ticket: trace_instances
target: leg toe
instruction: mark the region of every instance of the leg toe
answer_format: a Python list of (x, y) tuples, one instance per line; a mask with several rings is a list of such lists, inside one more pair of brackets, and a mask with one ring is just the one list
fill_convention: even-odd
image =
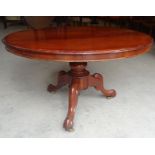
[(73, 126), (73, 119), (69, 118), (66, 118), (64, 122), (63, 127), (64, 127), (66, 131), (73, 132), (74, 131)]
[(116, 91), (113, 89), (106, 91), (105, 97), (106, 96), (107, 98), (111, 98), (116, 96)]
[(50, 92), (56, 92), (57, 89), (56, 86), (55, 86), (51, 84), (47, 87), (47, 91)]

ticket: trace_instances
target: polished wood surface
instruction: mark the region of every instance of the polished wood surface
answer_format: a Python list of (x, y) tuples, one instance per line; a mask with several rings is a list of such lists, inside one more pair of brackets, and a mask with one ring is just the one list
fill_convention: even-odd
[(84, 90), (90, 87), (93, 87), (107, 97), (112, 97), (116, 96), (116, 91), (113, 89), (108, 90), (104, 88), (104, 80), (101, 74), (97, 73), (91, 75), (87, 69), (86, 71), (87, 61), (99, 61), (130, 57), (147, 52), (151, 47), (153, 40), (150, 36), (142, 33), (126, 29), (113, 28), (95, 27), (64, 27), (62, 28), (52, 28), (36, 30), (28, 30), (17, 32), (10, 34), (3, 39), (5, 45), (7, 50), (17, 55), (29, 58), (46, 60), (57, 61), (61, 61), (70, 62), (70, 72), (63, 71), (59, 72), (57, 81), (58, 80), (56, 85), (50, 84), (47, 89), (50, 92), (56, 91), (60, 88), (66, 85), (69, 85), (69, 101), (68, 112), (65, 120), (63, 126), (67, 131), (73, 131), (73, 126), (74, 118), (77, 105), (78, 96), (81, 90)]
[(74, 62), (70, 63), (71, 70), (69, 72), (61, 71), (59, 72), (57, 80), (58, 80), (57, 84), (55, 86), (52, 84), (51, 83), (48, 87), (48, 91), (51, 92), (56, 91), (60, 88), (66, 85), (69, 85), (69, 101), (68, 112), (65, 120), (63, 126), (67, 131), (73, 131), (74, 117), (77, 105), (78, 97), (79, 94), (81, 90), (85, 90), (89, 88), (90, 87), (94, 87), (96, 90), (101, 92), (104, 96), (108, 97), (112, 97), (116, 96), (116, 91), (112, 89), (108, 90), (104, 88), (104, 81), (102, 75), (98, 73), (91, 75), (88, 70), (86, 70), (87, 63), (85, 62)]
[(151, 37), (143, 33), (138, 32), (126, 29), (115, 28), (97, 27), (61, 27), (57, 28), (50, 28), (35, 30), (28, 30), (17, 32), (10, 34), (3, 39), (3, 41), (6, 46), (7, 50), (13, 53), (24, 57), (36, 59), (40, 59), (57, 61), (74, 62), (96, 61), (100, 61), (112, 59), (122, 58), (126, 58), (138, 55), (139, 54), (147, 52), (150, 48), (153, 41)]

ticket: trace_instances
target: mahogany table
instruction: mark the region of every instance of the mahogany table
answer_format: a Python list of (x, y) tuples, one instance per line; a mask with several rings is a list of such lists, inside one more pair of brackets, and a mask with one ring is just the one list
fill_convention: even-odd
[(116, 95), (116, 91), (112, 89), (109, 90), (104, 88), (104, 82), (103, 78), (101, 74), (97, 73), (91, 75), (87, 69), (86, 71), (87, 62), (94, 61), (102, 61), (123, 58), (127, 58), (141, 54), (147, 52), (151, 47), (153, 40), (151, 37), (143, 33), (138, 32), (126, 29), (115, 28), (97, 27), (62, 27), (60, 28), (50, 28), (35, 30), (28, 30), (17, 32), (10, 34), (3, 39), (3, 43), (5, 44), (8, 51), (17, 55), (29, 58), (36, 59), (55, 61), (65, 62), (69, 62), (71, 68), (69, 72), (64, 71), (60, 71), (58, 75), (58, 81), (56, 85), (51, 84), (47, 87), (49, 92), (55, 91), (65, 85), (69, 85), (69, 102), (68, 113), (63, 125), (67, 131), (71, 131), (73, 128), (73, 121), (77, 104), (78, 95), (81, 90), (85, 90), (89, 87), (93, 87), (107, 97), (113, 97)]

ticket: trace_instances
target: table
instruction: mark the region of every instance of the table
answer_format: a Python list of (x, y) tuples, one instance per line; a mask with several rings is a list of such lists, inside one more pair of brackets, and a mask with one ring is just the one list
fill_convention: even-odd
[(63, 127), (68, 131), (73, 131), (73, 122), (77, 105), (78, 96), (81, 90), (85, 90), (89, 87), (93, 87), (107, 97), (112, 97), (116, 96), (116, 91), (113, 89), (104, 89), (104, 80), (102, 75), (98, 73), (92, 74), (87, 70), (86, 71), (87, 62), (95, 61), (116, 60), (114, 59), (127, 58), (132, 57), (146, 52), (150, 50), (153, 40), (150, 36), (143, 33), (138, 32), (126, 29), (114, 28), (88, 26), (90, 27), (68, 27), (50, 28), (35, 30), (26, 30), (13, 33), (6, 36), (3, 40), (7, 50), (12, 53), (16, 54), (16, 55), (34, 59), (54, 61), (65, 62), (69, 62), (71, 70), (67, 72), (65, 71), (60, 71), (58, 75), (58, 81), (56, 85), (50, 84), (48, 87), (48, 91), (51, 92), (55, 91), (66, 85), (69, 85), (69, 103), (67, 116), (64, 122)]

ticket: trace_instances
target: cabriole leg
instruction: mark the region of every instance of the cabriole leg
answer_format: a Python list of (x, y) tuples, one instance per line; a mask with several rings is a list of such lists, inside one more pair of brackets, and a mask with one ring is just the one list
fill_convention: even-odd
[(69, 131), (73, 131), (73, 122), (76, 109), (77, 105), (78, 96), (79, 92), (77, 84), (73, 84), (75, 83), (71, 84), (70, 88), (69, 89), (69, 103), (67, 116), (64, 122), (63, 128), (64, 126), (65, 130)]
[(93, 86), (96, 90), (101, 91), (104, 96), (108, 97), (112, 97), (116, 96), (116, 91), (113, 89), (108, 90), (104, 88), (104, 83), (102, 75), (98, 73), (96, 73), (94, 74), (89, 76), (89, 86)]
[(68, 73), (69, 72), (61, 71), (60, 71), (58, 75), (57, 81), (57, 85), (49, 84), (48, 88), (46, 89), (50, 92), (53, 92), (54, 90), (54, 92), (61, 88), (62, 87), (70, 83), (70, 77)]

